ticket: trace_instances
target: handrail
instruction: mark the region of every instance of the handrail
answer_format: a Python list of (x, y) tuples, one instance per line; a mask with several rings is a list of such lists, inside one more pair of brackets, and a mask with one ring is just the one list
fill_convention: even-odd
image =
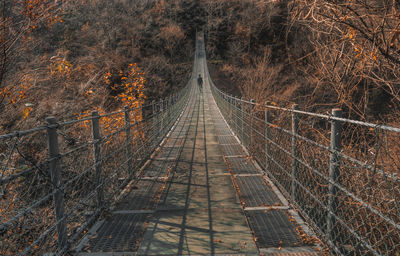
[(345, 118), (341, 118), (330, 115), (326, 115), (317, 113), (298, 110), (281, 107), (276, 106), (272, 105), (258, 103), (250, 100), (246, 100), (234, 97), (234, 96), (225, 93), (220, 90), (213, 84), (213, 89), (228, 99), (234, 100), (251, 105), (255, 107), (258, 106), (261, 111), (267, 109), (280, 110), (291, 113), (295, 113), (309, 116), (314, 117), (318, 117), (329, 121), (330, 120), (340, 121), (346, 123), (361, 125), (370, 128), (386, 130), (394, 132), (400, 133), (400, 128), (386, 125), (377, 123), (372, 123), (351, 119)]

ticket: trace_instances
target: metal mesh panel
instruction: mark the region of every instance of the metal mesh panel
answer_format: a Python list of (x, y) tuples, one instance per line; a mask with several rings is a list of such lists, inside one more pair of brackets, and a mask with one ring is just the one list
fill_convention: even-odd
[(399, 168), (400, 164), (399, 154), (400, 128), (368, 123), (342, 118), (340, 110), (333, 110), (331, 115), (325, 115), (284, 108), (239, 99), (225, 94), (212, 85), (212, 91), (219, 108), (232, 129), (253, 158), (261, 165), (269, 176), (292, 203), (297, 206), (335, 253), (347, 255), (390, 255), (400, 250), (400, 214), (397, 209), (400, 196)]
[[(19, 253), (23, 255), (35, 255), (51, 252), (62, 255), (69, 249), (69, 245), (81, 238), (83, 234), (98, 218), (105, 210), (115, 207), (116, 200), (127, 185), (139, 180), (140, 168), (159, 145), (181, 114), (188, 101), (190, 91), (188, 86), (177, 95), (172, 95), (160, 101), (101, 115), (95, 111), (90, 114), (84, 114), (66, 121), (47, 117), (45, 125), (33, 129), (0, 136), (0, 146), (4, 156), (1, 162), (3, 166), (0, 176), (1, 187), (0, 194), (4, 194), (0, 202), (1, 216), (0, 232), (5, 235), (0, 244), (0, 254), (8, 255)], [(138, 184), (137, 194), (132, 193), (127, 209), (148, 208), (152, 205), (144, 205), (144, 197), (154, 202), (153, 194), (161, 186), (155, 181), (143, 181)], [(179, 147), (164, 147), (161, 153), (162, 157), (176, 157), (178, 151)], [(148, 178), (168, 172), (168, 167), (147, 171)], [(20, 185), (25, 188), (20, 190)]]

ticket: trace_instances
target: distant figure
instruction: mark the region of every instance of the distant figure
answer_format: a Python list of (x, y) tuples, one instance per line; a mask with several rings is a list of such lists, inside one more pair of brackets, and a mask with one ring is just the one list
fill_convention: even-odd
[(200, 91), (201, 93), (202, 89), (203, 80), (200, 74), (199, 75), (197, 80)]

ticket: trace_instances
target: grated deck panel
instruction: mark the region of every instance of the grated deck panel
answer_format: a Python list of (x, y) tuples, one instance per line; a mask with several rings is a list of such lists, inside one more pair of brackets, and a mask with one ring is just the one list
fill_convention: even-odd
[(237, 140), (234, 136), (218, 136), (218, 140), (219, 144), (239, 144)]
[(153, 209), (160, 193), (162, 187), (164, 183), (163, 181), (151, 180), (142, 180), (137, 183), (133, 189), (131, 189), (129, 193), (117, 205), (118, 210), (144, 210)]
[(136, 251), (142, 236), (143, 236), (145, 222), (149, 214), (116, 214), (109, 217), (108, 221), (105, 221), (98, 231), (94, 238), (92, 237), (87, 246), (83, 248), (83, 252), (129, 252)]
[(221, 135), (232, 135), (232, 133), (226, 126), (224, 127), (216, 126), (216, 131), (215, 129), (216, 134), (220, 136)]
[(271, 187), (267, 185), (261, 176), (237, 176), (236, 181), (239, 188), (240, 197), (246, 208), (247, 207), (272, 206), (281, 205), (281, 202), (273, 191)]
[(173, 166), (173, 161), (153, 160), (152, 160), (150, 164), (144, 169), (142, 177), (162, 177), (166, 176), (171, 166)]
[[(309, 251), (307, 252), (278, 252), (264, 253), (263, 251), (261, 255), (266, 256), (319, 256), (324, 255), (324, 254), (318, 251), (314, 251), (314, 252)], [(312, 248), (308, 249), (311, 250), (311, 249)]]
[(169, 138), (163, 147), (181, 147), (183, 146), (184, 138)]
[(245, 151), (244, 153), (242, 146), (239, 144), (233, 144), (229, 145), (221, 145), (221, 148), (225, 156), (241, 156), (245, 155)]
[(251, 229), (254, 231), (254, 235), (256, 238), (256, 242), (259, 248), (277, 247), (293, 247), (302, 245), (301, 239), (296, 232), (296, 227), (290, 220), (287, 212), (279, 210), (273, 210), (267, 211), (262, 210), (258, 211), (250, 211), (246, 212)]
[(252, 162), (247, 159), (243, 157), (228, 157), (230, 158), (226, 158), (226, 160), (231, 168), (234, 175), (239, 174), (259, 174), (258, 170), (257, 170)]
[(179, 157), (179, 155), (181, 151), (181, 147), (162, 147), (161, 151), (157, 154), (157, 158), (175, 158)]

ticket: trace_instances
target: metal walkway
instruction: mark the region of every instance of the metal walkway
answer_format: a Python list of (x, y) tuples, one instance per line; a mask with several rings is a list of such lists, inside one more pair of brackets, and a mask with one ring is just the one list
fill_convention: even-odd
[(194, 72), (204, 77), (204, 89), (200, 92), (197, 86), (196, 77), (192, 80), (190, 98), (181, 116), (156, 153), (152, 155), (151, 160), (143, 169), (141, 180), (128, 190), (123, 198), (109, 215), (94, 226), (75, 249), (77, 255), (257, 255), (320, 255), (319, 248), (310, 242), (312, 235), (297, 214), (289, 206), (285, 199), (252, 161), (227, 124), (216, 104), (210, 90), (210, 79), (207, 69), (203, 41), (199, 38)]

